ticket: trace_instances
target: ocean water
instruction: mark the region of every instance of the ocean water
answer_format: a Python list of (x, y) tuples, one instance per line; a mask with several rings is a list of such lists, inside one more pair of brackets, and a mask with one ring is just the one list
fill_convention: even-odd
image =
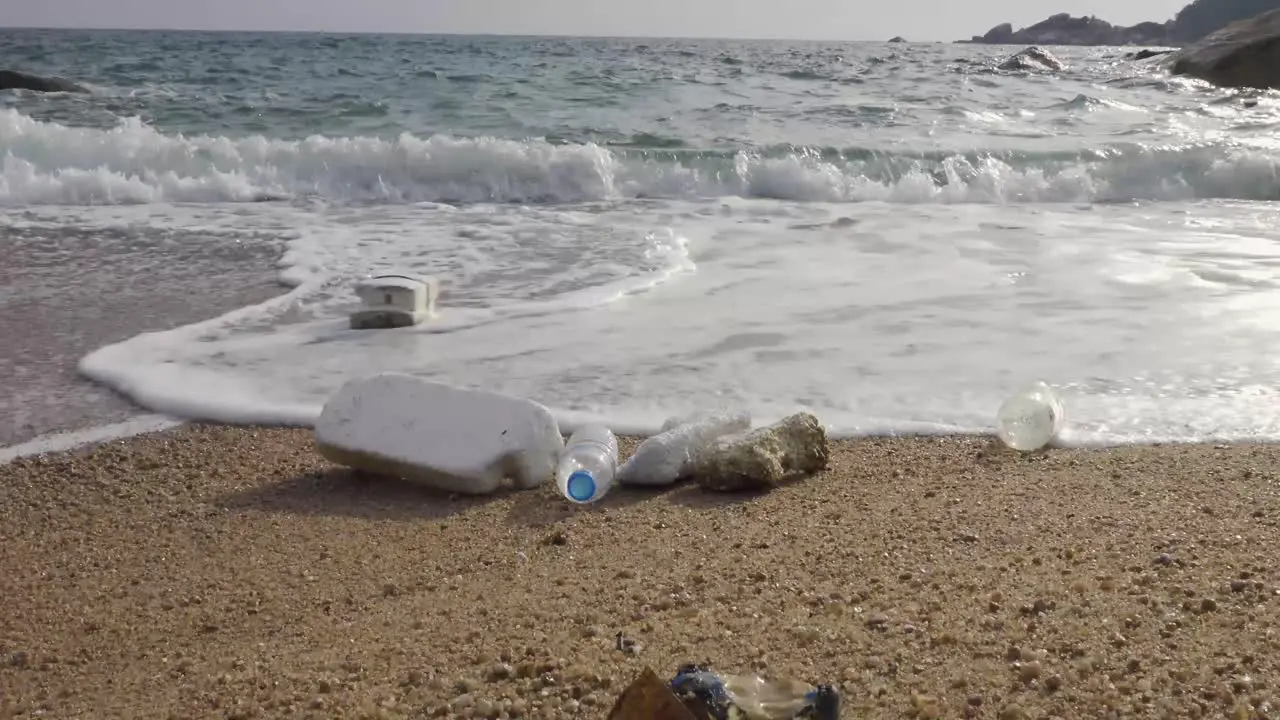
[[(386, 369), (534, 398), (555, 410), (567, 428), (597, 418), (622, 431), (651, 431), (672, 415), (710, 407), (747, 408), (762, 423), (800, 409), (814, 412), (838, 435), (988, 431), (1002, 398), (1036, 378), (1060, 387), (1070, 422), (1067, 444), (1280, 438), (1280, 177), (1280, 94), (1221, 91), (1124, 58), (1120, 48), (1054, 49), (1070, 66), (1057, 73), (1002, 72), (994, 66), (1015, 48), (954, 45), (537, 38), (9, 31), (0, 35), (0, 66), (67, 76), (92, 86), (91, 96), (0, 93), (0, 252), (38, 246), (54, 264), (71, 236), (126, 250), (136, 266), (99, 277), (67, 277), (112, 292), (173, 263), (199, 268), (206, 257), (274, 258), (282, 295), (206, 321), (105, 346), (79, 360), (80, 371), (156, 412), (221, 421), (308, 424), (345, 379)], [(356, 279), (384, 269), (432, 274), (442, 281), (438, 318), (417, 328), (369, 333), (346, 329)], [(213, 272), (189, 287), (195, 297), (220, 283)]]

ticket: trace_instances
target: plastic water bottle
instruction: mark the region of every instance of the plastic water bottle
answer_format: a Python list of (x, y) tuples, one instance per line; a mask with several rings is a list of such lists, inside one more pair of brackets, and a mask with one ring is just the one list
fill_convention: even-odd
[(590, 425), (580, 429), (571, 436), (561, 456), (557, 470), (557, 483), (562, 494), (573, 502), (583, 504), (593, 502), (603, 497), (613, 485), (617, 469), (619, 451), (616, 437), (609, 429), (598, 425)]
[(1065, 413), (1060, 400), (1052, 388), (1044, 382), (1037, 381), (1005, 401), (999, 409), (997, 416), (997, 429), (999, 438), (1008, 446), (1016, 450), (1027, 452), (1039, 450), (1049, 444), (1060, 430), (1065, 420)]

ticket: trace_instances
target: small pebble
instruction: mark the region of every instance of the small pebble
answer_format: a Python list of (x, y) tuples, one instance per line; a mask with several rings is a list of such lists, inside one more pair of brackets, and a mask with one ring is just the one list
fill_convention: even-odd
[(1026, 711), (1018, 705), (1010, 705), (1003, 708), (999, 714), (999, 720), (1024, 720), (1027, 716)]
[(485, 678), (490, 682), (495, 682), (509, 679), (515, 675), (515, 670), (509, 663), (498, 663), (489, 668)]

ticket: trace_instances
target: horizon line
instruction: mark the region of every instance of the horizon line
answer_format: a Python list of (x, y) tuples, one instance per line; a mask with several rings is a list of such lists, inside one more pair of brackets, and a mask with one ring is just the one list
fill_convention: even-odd
[[(36, 31), (133, 32), (232, 34), (359, 35), (393, 35), (411, 37), (470, 37), (588, 39), (611, 40), (706, 40), (729, 41), (786, 42), (880, 43), (887, 43), (891, 40), (818, 37), (805, 38), (756, 36), (738, 37), (726, 36), (666, 35), (601, 35), (562, 33), (466, 32), (450, 31), (356, 30), (298, 29), (256, 29), (157, 27), (113, 27), (0, 25), (0, 32), (19, 30)], [(896, 35), (907, 39), (904, 44), (953, 44), (968, 41), (932, 39), (912, 40), (903, 35)]]

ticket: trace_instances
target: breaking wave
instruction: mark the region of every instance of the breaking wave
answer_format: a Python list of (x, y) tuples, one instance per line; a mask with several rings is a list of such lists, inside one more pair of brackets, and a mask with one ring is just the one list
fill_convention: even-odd
[(903, 203), (1024, 202), (1088, 202), (1208, 199), (1280, 200), (1279, 153), (1228, 142), (1157, 146), (1130, 144), (1078, 152), (888, 152), (871, 149), (776, 146), (749, 152), (683, 150), (669, 147), (627, 148), (530, 140), (402, 135), (396, 138), (315, 136), (303, 140), (164, 134), (132, 118), (109, 130), (73, 127), (37, 120), (12, 109), (0, 113), (0, 206), (137, 204), (163, 202), (252, 202), (317, 198), (334, 202), (416, 203), (431, 202), (567, 203), (640, 198), (701, 198), (727, 196), (830, 202), (882, 201)]

